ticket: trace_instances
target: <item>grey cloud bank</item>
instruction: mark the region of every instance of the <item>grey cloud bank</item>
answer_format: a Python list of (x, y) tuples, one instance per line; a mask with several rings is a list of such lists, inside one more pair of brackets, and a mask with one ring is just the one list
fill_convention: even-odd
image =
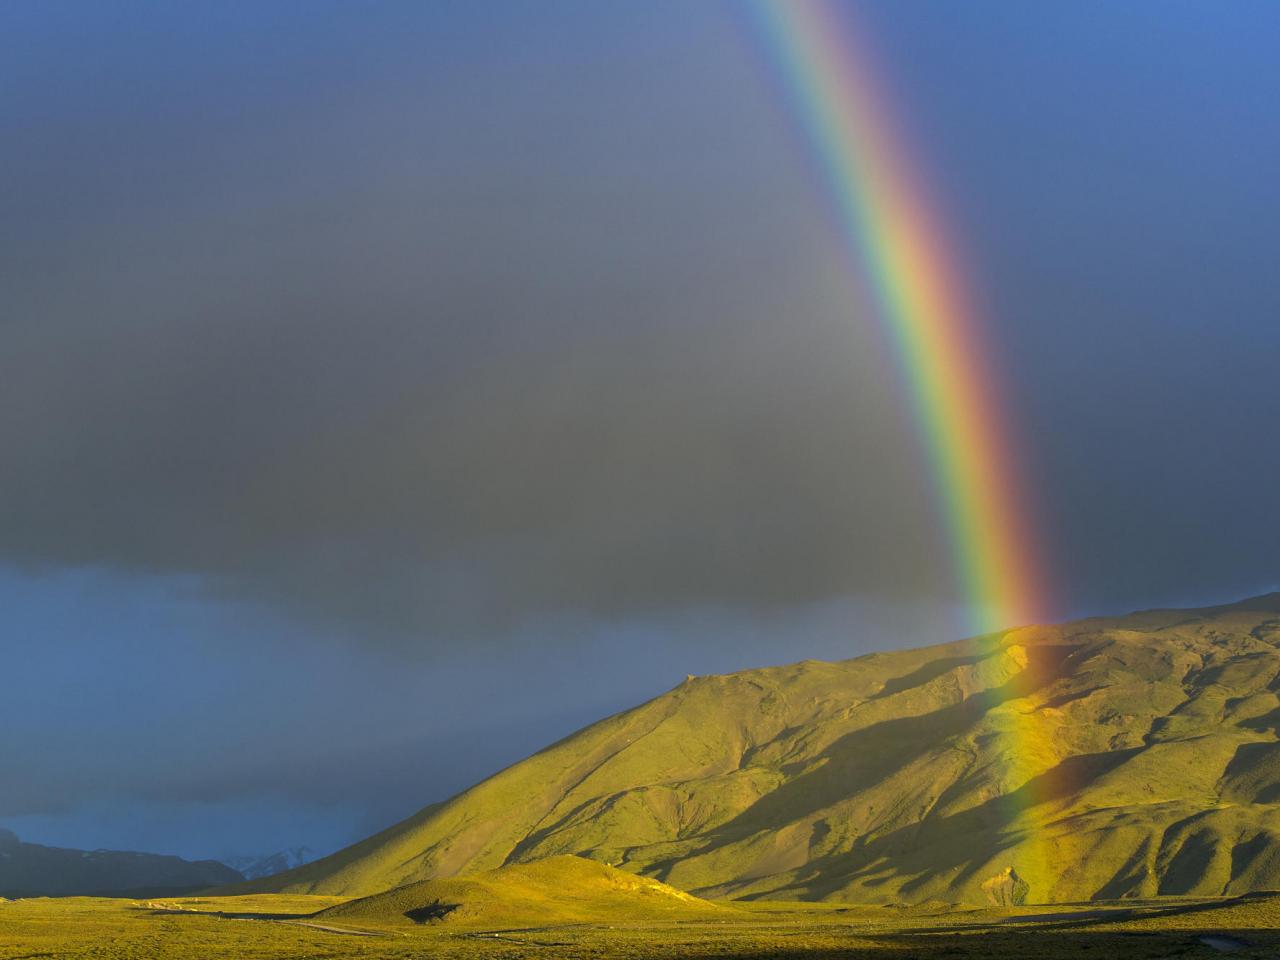
[(641, 66), (602, 67), (585, 51), (466, 87), (463, 65), (408, 59), (381, 65), (352, 43), (365, 73), (351, 85), (286, 70), (319, 67), (310, 47), (258, 60), (234, 32), (210, 39), (196, 64), (176, 63), (163, 30), (151, 26), (64, 68), (57, 87), (7, 104), (10, 129), (23, 131), (5, 165), (26, 229), (9, 234), (5, 349), (0, 360), (0, 432), (8, 467), (0, 549), (13, 563), (207, 575), (214, 589), (363, 623), (428, 644), (438, 632), (509, 627), (524, 617), (571, 611), (619, 616), (699, 603), (798, 604), (845, 593), (945, 596), (946, 581), (910, 431), (870, 323), (847, 306), (853, 293), (803, 180), (789, 165), (785, 125), (763, 84), (727, 110), (716, 100), (751, 78), (744, 50), (712, 58), (698, 78), (715, 89), (675, 99), (676, 78), (639, 91)]

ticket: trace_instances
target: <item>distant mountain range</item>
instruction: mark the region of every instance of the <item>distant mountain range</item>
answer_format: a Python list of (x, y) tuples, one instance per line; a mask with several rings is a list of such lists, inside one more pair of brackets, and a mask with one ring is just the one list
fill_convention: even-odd
[(662, 697), (594, 724), (459, 794), (333, 856), (236, 888), (367, 896), (406, 884), (570, 854), (596, 859), (704, 896), (823, 899), (863, 902), (987, 902), (994, 896), (1038, 902), (1124, 897), (1233, 894), (1280, 887), (1280, 593), (1223, 607), (1156, 611), (1056, 626), (1037, 626), (926, 648), (689, 679)]
[(241, 873), (217, 861), (188, 861), (175, 856), (104, 850), (86, 851), (53, 847), (21, 842), (12, 831), (0, 829), (0, 896), (11, 898), (41, 896), (96, 895), (141, 897), (185, 894), (196, 890), (243, 880)]
[(255, 880), (271, 876), (303, 865), (313, 860), (314, 856), (310, 848), (303, 846), (290, 848), (267, 855), (225, 857), (222, 862), (238, 872), (247, 880)]

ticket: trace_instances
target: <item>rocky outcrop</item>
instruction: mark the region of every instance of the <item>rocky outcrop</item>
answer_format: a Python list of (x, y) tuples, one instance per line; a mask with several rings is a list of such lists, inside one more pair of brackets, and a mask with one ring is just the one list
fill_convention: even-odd
[(1011, 866), (981, 883), (981, 889), (992, 905), (1002, 907), (1019, 906), (1026, 902), (1029, 894), (1029, 887), (1025, 880)]

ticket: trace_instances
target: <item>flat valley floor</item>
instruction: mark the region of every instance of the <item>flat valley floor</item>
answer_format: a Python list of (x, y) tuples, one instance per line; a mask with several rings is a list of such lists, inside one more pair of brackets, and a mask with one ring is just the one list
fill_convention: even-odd
[(447, 921), (417, 924), (407, 919), (349, 926), (309, 919), (315, 912), (340, 902), (340, 898), (272, 895), (144, 901), (94, 898), (34, 899), (0, 902), (0, 960), (43, 958), (253, 960), (284, 958), (491, 958), (825, 957), (856, 957), (892, 960), (915, 958), (1066, 958), (1273, 957), (1280, 953), (1280, 894), (1259, 894), (1236, 898), (1138, 901), (1026, 907), (1006, 911), (781, 903), (727, 904), (723, 915), (713, 919), (652, 924), (568, 924), (508, 929), (452, 929)]

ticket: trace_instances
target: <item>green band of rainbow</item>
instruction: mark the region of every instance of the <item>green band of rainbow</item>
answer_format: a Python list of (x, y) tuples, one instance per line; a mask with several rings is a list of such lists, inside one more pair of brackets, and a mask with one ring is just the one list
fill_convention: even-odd
[(981, 330), (973, 318), (942, 228), (925, 200), (926, 193), (896, 135), (864, 52), (855, 46), (856, 38), (824, 0), (752, 0), (750, 7), (829, 184), (838, 222), (872, 287), (881, 320), (900, 367), (919, 427), (960, 590), (973, 613), (973, 627), (978, 634), (1034, 619), (1042, 610), (1034, 542), (1020, 496), (1020, 483)]

